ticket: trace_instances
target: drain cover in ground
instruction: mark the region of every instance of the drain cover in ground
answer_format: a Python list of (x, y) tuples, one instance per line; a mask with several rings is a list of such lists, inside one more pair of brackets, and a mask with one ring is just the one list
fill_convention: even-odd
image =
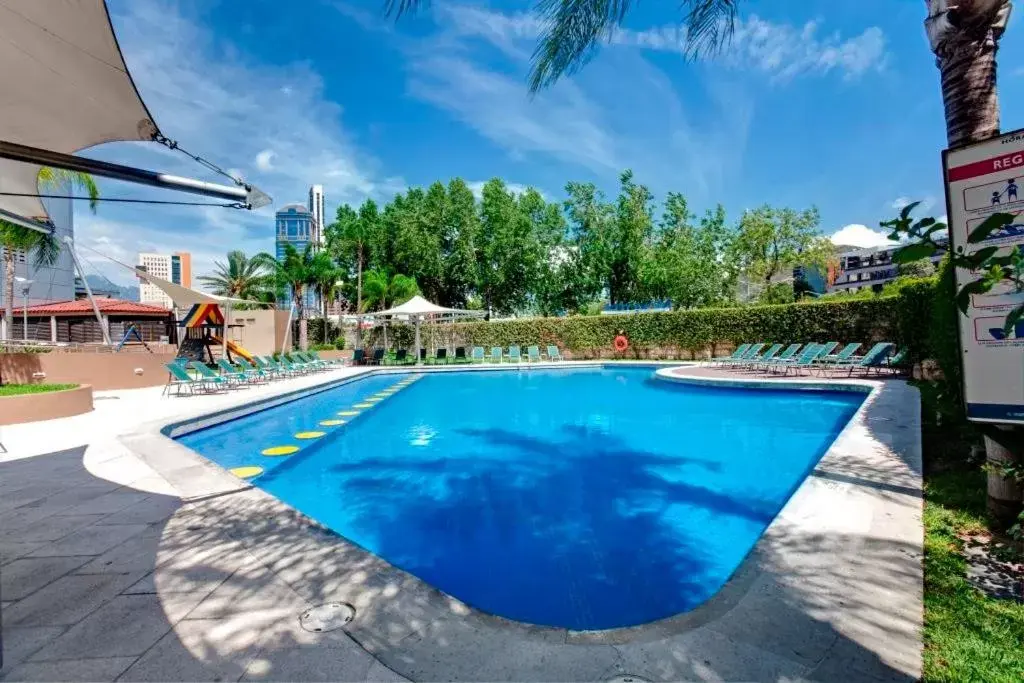
[(609, 680), (608, 683), (650, 683), (645, 679), (637, 676), (629, 675), (621, 675)]
[(304, 630), (312, 632), (327, 632), (341, 628), (354, 619), (355, 611), (351, 605), (344, 603), (327, 603), (310, 609), (300, 614), (300, 625)]

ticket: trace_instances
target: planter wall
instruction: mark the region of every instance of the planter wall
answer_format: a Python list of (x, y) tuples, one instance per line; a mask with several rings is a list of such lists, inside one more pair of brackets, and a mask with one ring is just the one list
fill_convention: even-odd
[[(5, 383), (29, 384), (38, 382), (78, 384), (90, 384), (96, 391), (161, 386), (167, 382), (168, 373), (164, 365), (175, 358), (176, 348), (168, 352), (160, 353), (10, 353), (0, 354), (0, 376)], [(45, 373), (45, 378), (36, 377), (39, 372)]]
[(93, 411), (93, 388), (87, 384), (73, 389), (15, 396), (0, 397), (0, 425), (8, 425), (62, 418)]

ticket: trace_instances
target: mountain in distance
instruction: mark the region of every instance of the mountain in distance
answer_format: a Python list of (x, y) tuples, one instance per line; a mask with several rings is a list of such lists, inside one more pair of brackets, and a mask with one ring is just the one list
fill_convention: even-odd
[(107, 296), (123, 300), (138, 302), (140, 299), (140, 293), (138, 285), (126, 286), (118, 285), (98, 275), (88, 274), (86, 279), (95, 296)]

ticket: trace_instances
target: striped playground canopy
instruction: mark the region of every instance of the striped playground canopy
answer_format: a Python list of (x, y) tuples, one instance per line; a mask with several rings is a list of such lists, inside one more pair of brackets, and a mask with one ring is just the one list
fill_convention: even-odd
[(197, 328), (205, 324), (221, 327), (224, 325), (224, 316), (218, 304), (206, 303), (198, 303), (193, 305), (188, 313), (183, 320), (184, 326), (188, 328)]

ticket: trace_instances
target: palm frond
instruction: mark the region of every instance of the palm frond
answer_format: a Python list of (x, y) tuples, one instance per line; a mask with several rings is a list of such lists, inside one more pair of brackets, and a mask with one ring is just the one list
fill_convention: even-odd
[(385, 0), (385, 16), (393, 16), (397, 19), (408, 13), (414, 12), (419, 9), (429, 4), (429, 0)]
[(66, 183), (85, 192), (89, 198), (90, 209), (95, 213), (100, 194), (97, 184), (91, 175), (83, 172), (47, 167), (42, 167), (38, 175), (38, 182), (44, 186), (52, 188)]
[[(635, 3), (635, 0), (538, 0), (537, 11), (544, 26), (540, 41), (534, 52), (529, 80), (530, 93), (534, 93), (553, 84), (564, 75), (571, 75), (587, 64), (594, 55), (599, 44), (607, 40)], [(739, 0), (681, 0), (684, 11), (684, 24), (688, 55), (698, 56), (715, 52), (728, 42), (732, 35)]]

